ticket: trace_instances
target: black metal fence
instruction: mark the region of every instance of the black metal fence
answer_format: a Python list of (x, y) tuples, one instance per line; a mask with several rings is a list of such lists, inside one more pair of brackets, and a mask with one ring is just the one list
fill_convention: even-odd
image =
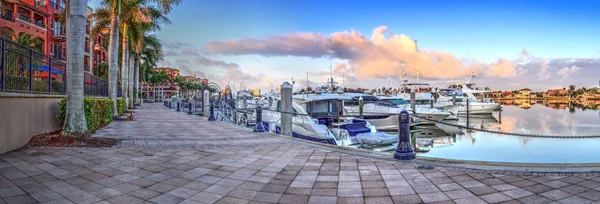
[[(60, 60), (43, 54), (31, 48), (20, 45), (8, 39), (0, 37), (0, 91), (5, 92), (34, 93), (54, 94), (61, 95), (66, 93), (66, 84), (67, 80), (66, 65), (66, 61)], [(102, 79), (92, 75), (91, 73), (85, 72), (85, 78), (84, 82), (85, 94), (91, 96), (108, 96), (108, 83)]]

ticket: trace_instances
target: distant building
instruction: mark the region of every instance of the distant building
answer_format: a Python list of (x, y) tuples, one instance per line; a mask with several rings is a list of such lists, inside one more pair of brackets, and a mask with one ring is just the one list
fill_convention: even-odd
[(261, 90), (259, 89), (253, 89), (252, 91), (251, 89), (251, 94), (256, 97), (260, 96), (261, 94)]
[(175, 79), (178, 75), (179, 77), (179, 70), (174, 68), (166, 67), (162, 68), (155, 68), (154, 71), (159, 72), (163, 71), (168, 75), (172, 78), (170, 79)]
[(517, 98), (530, 98), (532, 94), (532, 90), (531, 90), (527, 88), (523, 89), (522, 89), (518, 91), (518, 93)]
[(197, 78), (196, 75), (191, 75), (187, 76), (181, 76), (181, 77), (184, 81), (191, 82), (201, 83), (202, 79), (201, 78)]
[(544, 97), (563, 97), (568, 95), (568, 91), (564, 89), (552, 89), (554, 90), (549, 90), (543, 93)]

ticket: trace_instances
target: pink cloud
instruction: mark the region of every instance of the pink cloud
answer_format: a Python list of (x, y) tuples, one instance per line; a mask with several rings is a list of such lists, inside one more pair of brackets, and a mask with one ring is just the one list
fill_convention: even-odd
[[(510, 63), (504, 59), (500, 59), (496, 62), (491, 64), (479, 63), (465, 63), (450, 53), (441, 51), (421, 49), (417, 53), (415, 43), (409, 36), (390, 34), (386, 37), (387, 26), (381, 26), (374, 29), (370, 39), (355, 31), (338, 32), (328, 35), (317, 33), (293, 33), (281, 36), (268, 35), (264, 39), (248, 38), (237, 40), (230, 40), (211, 42), (202, 49), (209, 53), (231, 55), (243, 55), (252, 54), (266, 56), (279, 56), (322, 57), (333, 57), (348, 60), (349, 72), (358, 78), (368, 78), (373, 77), (377, 78), (396, 77), (402, 60), (405, 65), (405, 70), (410, 75), (415, 75), (417, 66), (422, 76), (432, 78), (453, 78), (467, 76), (474, 72), (482, 75), (498, 77), (511, 77), (517, 73), (514, 63)], [(414, 57), (418, 53), (418, 58)]]

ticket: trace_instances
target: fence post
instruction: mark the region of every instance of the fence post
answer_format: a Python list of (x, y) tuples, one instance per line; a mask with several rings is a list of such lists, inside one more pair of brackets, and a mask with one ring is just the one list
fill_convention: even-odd
[(48, 62), (49, 62), (48, 66), (49, 68), (48, 89), (48, 93), (52, 93), (52, 58), (50, 57), (48, 57)]
[(415, 159), (416, 155), (411, 145), (410, 140), (410, 115), (406, 110), (402, 110), (398, 118), (399, 126), (399, 141), (396, 149), (393, 155), (394, 159), (399, 160), (408, 160)]
[(5, 64), (6, 54), (5, 56), (6, 50), (6, 44), (4, 39), (0, 39), (1, 51), (0, 72), (1, 70), (2, 74), (1, 72), (1, 79), (0, 77), (1, 82), (0, 87), (2, 91), (4, 91), (6, 87), (5, 85), (6, 77)]
[(254, 129), (253, 132), (265, 132), (265, 129), (263, 124), (262, 123), (262, 109), (260, 105), (256, 107), (256, 124)]
[(192, 107), (191, 102), (188, 102), (188, 113), (186, 114), (190, 115), (194, 114), (192, 112)]
[(33, 55), (32, 57), (33, 51), (31, 50), (29, 50), (29, 89), (30, 93), (31, 93), (33, 89), (32, 88), (33, 82), (32, 78), (33, 80), (33, 63), (32, 65)]
[(182, 111), (180, 109), (180, 104), (178, 99), (177, 103), (177, 107), (176, 111), (178, 112)]
[(289, 83), (287, 81), (282, 84), (280, 89), (281, 91), (281, 109), (282, 113), (280, 113), (281, 117), (281, 134), (283, 135), (292, 136), (292, 114), (293, 110), (292, 105), (292, 92), (293, 86)]
[(214, 101), (210, 101), (210, 112), (209, 116), (208, 121), (216, 121), (216, 118), (214, 114), (215, 114), (214, 109)]

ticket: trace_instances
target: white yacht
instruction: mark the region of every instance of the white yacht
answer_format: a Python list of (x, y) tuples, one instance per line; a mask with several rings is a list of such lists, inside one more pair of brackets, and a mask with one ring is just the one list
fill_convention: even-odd
[[(294, 115), (292, 117), (292, 137), (303, 139), (334, 145), (361, 148), (370, 148), (376, 150), (391, 150), (398, 141), (398, 136), (379, 132), (367, 121), (356, 118), (343, 117), (343, 100), (349, 98), (336, 94), (309, 94), (305, 95), (294, 95), (293, 100), (292, 107)], [(267, 110), (263, 111), (263, 124), (267, 130), (274, 129), (276, 133), (281, 134), (281, 114), (276, 111), (281, 111), (281, 98), (270, 95), (268, 100), (272, 101), (271, 106)], [(269, 127), (269, 123), (273, 123), (273, 127)]]
[[(437, 100), (438, 104), (458, 104), (462, 106), (458, 112), (460, 114), (467, 114), (467, 100), (469, 104), (468, 111), (469, 114), (490, 114), (496, 110), (501, 108), (500, 104), (496, 103), (489, 99), (479, 99), (473, 94), (482, 94), (487, 93), (490, 91), (478, 90), (473, 90), (471, 80), (476, 76), (472, 75), (465, 83), (460, 83), (451, 85), (449, 89), (442, 89), (437, 92), (439, 96)], [(453, 95), (455, 95), (454, 103), (453, 100)]]
[[(423, 110), (427, 110), (433, 108), (447, 111), (452, 114), (444, 119), (456, 119), (457, 116), (460, 109), (460, 105), (448, 104), (441, 104), (435, 103), (433, 98), (431, 97), (431, 93), (416, 93), (415, 96), (417, 111), (426, 112)], [(383, 101), (402, 107), (406, 106), (410, 106), (410, 96), (406, 97), (404, 94), (400, 94), (397, 96), (379, 96), (378, 98)]]
[[(352, 96), (351, 100), (347, 100), (345, 103), (345, 108), (346, 114), (353, 115), (359, 115), (359, 100), (361, 96), (364, 102), (363, 109), (364, 118), (377, 128), (378, 130), (387, 131), (398, 131), (398, 113), (405, 110), (411, 112), (411, 108), (409, 104), (399, 106), (395, 104), (386, 102), (374, 96), (365, 94), (348, 94)], [(450, 112), (438, 109), (421, 106), (416, 106), (416, 110), (417, 115), (429, 119), (427, 120), (414, 117), (415, 121), (426, 123), (430, 123), (433, 121), (441, 121), (451, 115)]]

